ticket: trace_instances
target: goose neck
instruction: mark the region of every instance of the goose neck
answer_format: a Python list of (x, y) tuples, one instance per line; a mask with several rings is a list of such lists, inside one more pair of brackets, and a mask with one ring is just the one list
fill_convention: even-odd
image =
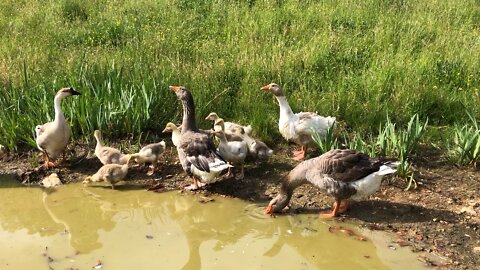
[(61, 109), (61, 103), (63, 99), (63, 96), (57, 95), (54, 100), (55, 118), (55, 122), (58, 122), (64, 119), (64, 115)]

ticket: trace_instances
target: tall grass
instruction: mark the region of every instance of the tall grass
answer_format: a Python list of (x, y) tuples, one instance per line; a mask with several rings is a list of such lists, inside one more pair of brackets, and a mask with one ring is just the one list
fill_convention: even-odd
[(202, 118), (212, 110), (226, 119), (254, 125), (255, 134), (271, 142), (280, 136), (276, 128), (279, 108), (272, 98), (258, 89), (263, 85), (273, 81), (283, 85), (293, 110), (316, 111), (324, 115), (332, 115), (347, 123), (349, 128), (367, 134), (390, 116), (392, 121), (405, 128), (411, 115), (418, 113), (422, 119), (429, 118), (433, 125), (453, 125), (464, 120), (463, 106), (470, 108), (475, 116), (479, 116), (479, 101), (480, 45), (477, 34), (480, 23), (480, 8), (477, 0), (394, 1), (378, 0), (354, 1), (263, 0), (251, 1), (177, 0), (110, 1), (106, 0), (17, 1), (5, 0), (0, 3), (0, 143), (11, 149), (24, 145), (33, 146), (33, 127), (53, 118), (53, 95), (58, 88), (69, 85), (79, 90), (84, 95), (66, 101), (63, 107), (76, 135), (89, 135), (97, 128), (104, 129), (107, 136), (137, 135), (147, 131), (156, 131), (168, 121), (179, 120), (179, 104), (165, 86), (179, 83), (191, 89), (195, 98), (200, 127), (209, 125)]

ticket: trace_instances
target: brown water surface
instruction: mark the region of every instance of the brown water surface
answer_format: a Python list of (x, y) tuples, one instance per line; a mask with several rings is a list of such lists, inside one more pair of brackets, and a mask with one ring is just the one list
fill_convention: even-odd
[[(414, 254), (405, 248), (392, 250), (387, 247), (388, 238), (383, 235), (361, 230), (353, 224), (340, 223), (336, 221), (321, 221), (316, 214), (305, 215), (270, 217), (262, 214), (265, 206), (234, 199), (213, 196), (214, 201), (208, 202), (200, 195), (171, 192), (161, 194), (145, 191), (142, 187), (121, 185), (114, 191), (108, 187), (98, 186), (84, 188), (80, 183), (61, 186), (54, 190), (45, 190), (38, 187), (21, 186), (10, 180), (0, 178), (0, 269), (92, 269), (100, 260), (104, 269), (312, 269), (424, 269)], [(369, 240), (361, 241), (342, 233), (330, 233), (328, 227), (338, 225), (349, 227)]]

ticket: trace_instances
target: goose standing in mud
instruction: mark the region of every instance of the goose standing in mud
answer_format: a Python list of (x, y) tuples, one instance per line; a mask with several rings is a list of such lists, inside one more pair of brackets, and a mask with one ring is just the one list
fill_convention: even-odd
[(36, 125), (35, 130), (36, 136), (35, 140), (38, 148), (43, 154), (44, 167), (48, 168), (56, 165), (49, 159), (56, 159), (61, 153), (64, 161), (65, 161), (65, 152), (71, 136), (71, 129), (69, 125), (66, 121), (65, 117), (61, 109), (61, 102), (66, 97), (74, 95), (82, 95), (71, 87), (67, 88), (63, 88), (56, 93), (54, 100), (55, 117), (53, 122), (49, 122), (42, 125)]
[(166, 146), (165, 140), (158, 143), (154, 143), (147, 145), (141, 149), (138, 153), (127, 155), (128, 159), (133, 157), (137, 164), (142, 164), (151, 163), (147, 175), (149, 176), (153, 175), (160, 162), (160, 156), (164, 153)]
[(218, 177), (222, 171), (230, 167), (218, 153), (210, 135), (199, 130), (196, 125), (195, 116), (195, 107), (193, 97), (190, 91), (182, 86), (170, 86), (169, 89), (175, 92), (179, 100), (182, 104), (183, 110), (183, 114), (180, 140), (177, 149), (179, 159), (185, 172), (193, 178), (193, 184), (185, 189), (193, 190), (210, 183), (218, 181)]
[(130, 157), (128, 156), (125, 164), (121, 165), (117, 164), (107, 164), (102, 166), (94, 175), (86, 177), (82, 183), (86, 186), (92, 182), (100, 182), (104, 181), (109, 183), (112, 189), (114, 189), (116, 183), (120, 181), (124, 180), (128, 173), (129, 166), (130, 162)]
[(280, 86), (274, 83), (262, 86), (261, 90), (269, 91), (274, 95), (278, 102), (280, 107), (279, 130), (283, 137), (289, 141), (293, 141), (301, 146), (301, 151), (294, 151), (294, 159), (299, 160), (303, 159), (305, 155), (308, 146), (314, 142), (312, 136), (315, 132), (322, 136), (326, 134), (329, 128), (333, 127), (335, 124), (335, 117), (324, 117), (312, 112), (302, 112), (294, 114)]
[(106, 165), (107, 164), (117, 164), (122, 165), (127, 163), (127, 155), (124, 154), (119, 150), (115, 148), (105, 146), (102, 142), (100, 130), (95, 130), (94, 132), (94, 136), (96, 140), (95, 154), (102, 164)]
[(280, 212), (289, 202), (295, 189), (302, 184), (310, 183), (318, 187), (323, 191), (335, 198), (335, 202), (332, 211), (322, 212), (319, 216), (324, 218), (335, 217), (339, 214), (344, 213), (348, 208), (348, 199), (356, 200), (369, 196), (379, 189), (383, 176), (397, 172), (395, 168), (399, 163), (370, 158), (368, 155), (356, 151), (347, 149), (341, 150), (332, 150), (318, 157), (304, 161), (297, 165), (286, 177), (282, 182), (279, 194), (275, 198), (271, 200), (264, 214), (271, 214), (275, 212)]
[[(240, 173), (235, 176), (235, 179), (240, 180), (244, 178), (244, 163), (248, 153), (248, 144), (244, 141), (227, 141), (224, 130), (220, 130), (215, 132), (216, 136), (219, 138), (220, 142), (218, 146), (218, 150), (221, 156), (227, 161), (231, 164), (240, 164), (241, 169)], [(228, 174), (224, 177), (228, 178), (232, 176), (231, 168), (228, 168)]]

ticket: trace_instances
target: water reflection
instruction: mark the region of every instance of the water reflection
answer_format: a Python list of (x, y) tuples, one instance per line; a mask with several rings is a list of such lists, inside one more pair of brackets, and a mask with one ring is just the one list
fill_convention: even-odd
[[(284, 216), (275, 219), (262, 215), (263, 207), (238, 200), (213, 197), (215, 201), (203, 203), (202, 196), (175, 192), (159, 194), (142, 190), (131, 190), (121, 186), (116, 190), (72, 184), (59, 187), (56, 192), (46, 192), (39, 188), (24, 188), (5, 187), (0, 189), (0, 198), (7, 198), (0, 209), (0, 238), (10, 239), (23, 238), (25, 242), (0, 249), (0, 267), (8, 265), (16, 269), (37, 269), (39, 263), (48, 264), (42, 256), (28, 262), (11, 260), (15, 256), (19, 257), (26, 247), (40, 254), (41, 248), (47, 245), (56, 259), (48, 265), (56, 269), (72, 267), (89, 269), (96, 260), (101, 258), (109, 269), (156, 269), (160, 267), (167, 269), (339, 269), (391, 269), (393, 265), (386, 265), (378, 254), (379, 250), (370, 242), (361, 242), (343, 235), (328, 233), (328, 224), (319, 221), (316, 215)], [(415, 256), (407, 252), (397, 252), (398, 256), (404, 256), (410, 269), (420, 269), (419, 263), (411, 263)], [(79, 255), (71, 256), (78, 251)]]

